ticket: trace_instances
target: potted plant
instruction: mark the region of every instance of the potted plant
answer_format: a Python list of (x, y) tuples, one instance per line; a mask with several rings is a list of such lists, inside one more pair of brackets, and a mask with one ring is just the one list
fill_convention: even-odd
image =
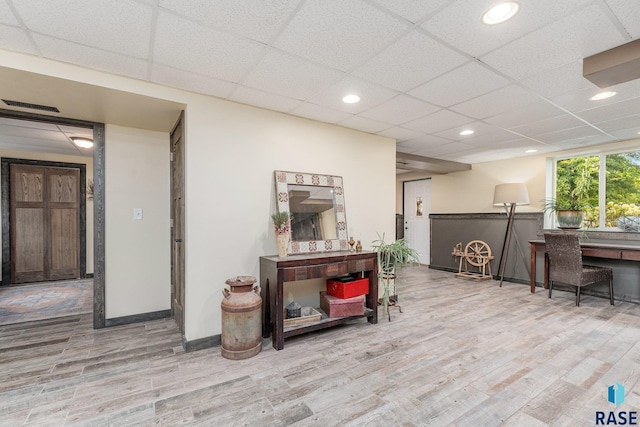
[(274, 224), (274, 230), (276, 235), (278, 248), (278, 257), (286, 257), (288, 248), (290, 232), (290, 219), (289, 212), (284, 212), (278, 212), (274, 213), (271, 217)]
[(389, 306), (391, 302), (396, 303), (391, 298), (391, 291), (397, 284), (396, 272), (398, 268), (410, 264), (419, 262), (418, 253), (407, 245), (404, 239), (398, 239), (391, 243), (385, 242), (384, 233), (381, 237), (378, 233), (378, 240), (372, 241), (372, 248), (377, 255), (378, 271), (378, 279), (383, 288), (383, 295), (378, 299), (382, 302), (383, 308), (383, 313), (388, 315), (389, 321), (391, 320), (389, 310)]
[(544, 212), (550, 212), (556, 215), (557, 223), (558, 228), (571, 229), (576, 229), (580, 228), (583, 222), (585, 209), (589, 207), (589, 204), (578, 198), (572, 197), (564, 200), (552, 199), (548, 199), (545, 203), (543, 208)]

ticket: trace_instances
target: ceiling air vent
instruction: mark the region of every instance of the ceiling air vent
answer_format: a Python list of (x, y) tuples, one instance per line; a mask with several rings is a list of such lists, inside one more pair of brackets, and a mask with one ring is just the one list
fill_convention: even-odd
[(60, 111), (57, 107), (41, 105), (38, 104), (28, 103), (17, 101), (1, 99), (5, 104), (9, 106), (23, 108), (43, 111), (54, 112), (58, 113)]

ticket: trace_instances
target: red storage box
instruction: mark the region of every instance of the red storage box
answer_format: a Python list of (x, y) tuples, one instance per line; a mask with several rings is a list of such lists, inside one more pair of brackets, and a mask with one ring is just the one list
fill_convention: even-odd
[(344, 299), (325, 294), (327, 292), (320, 292), (320, 308), (326, 313), (328, 317), (343, 317), (363, 315), (364, 311), (365, 296), (363, 295)]
[(368, 294), (369, 292), (369, 283), (368, 278), (348, 278), (344, 279), (331, 279), (327, 280), (327, 294), (339, 298), (345, 299)]

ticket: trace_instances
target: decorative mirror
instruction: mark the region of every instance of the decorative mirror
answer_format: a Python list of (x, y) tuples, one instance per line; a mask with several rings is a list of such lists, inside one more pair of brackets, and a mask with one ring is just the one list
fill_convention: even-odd
[(348, 250), (346, 218), (342, 177), (336, 176), (280, 171), (275, 171), (276, 199), (278, 212), (289, 212), (291, 217), (291, 240), (288, 252), (292, 254), (315, 252)]

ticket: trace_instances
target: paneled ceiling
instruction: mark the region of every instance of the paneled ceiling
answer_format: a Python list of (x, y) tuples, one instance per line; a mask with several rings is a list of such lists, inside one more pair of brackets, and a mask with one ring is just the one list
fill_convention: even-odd
[[(640, 137), (640, 81), (636, 80), (611, 87), (618, 95), (598, 102), (589, 98), (602, 90), (581, 76), (583, 58), (640, 38), (640, 0), (519, 0), (520, 11), (513, 19), (493, 27), (482, 23), (481, 16), (497, 0), (235, 0), (0, 0), (0, 48), (83, 66), (394, 138), (398, 152), (450, 161), (472, 163), (502, 159), (556, 151)], [(349, 92), (361, 96), (359, 104), (344, 104), (340, 99)], [(475, 130), (472, 135), (460, 136), (463, 129)], [(38, 99), (20, 100), (37, 103)]]

